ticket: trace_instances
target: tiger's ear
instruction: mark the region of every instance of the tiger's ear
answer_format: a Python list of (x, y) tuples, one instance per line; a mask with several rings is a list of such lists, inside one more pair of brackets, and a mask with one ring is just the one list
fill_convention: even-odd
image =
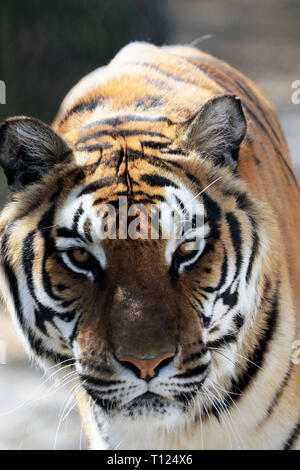
[(62, 161), (72, 152), (66, 142), (47, 125), (37, 119), (22, 116), (8, 119), (4, 121), (0, 124), (0, 163), (5, 173), (10, 191), (14, 191), (22, 189), (27, 185), (40, 181), (42, 177), (57, 163)]
[(220, 95), (208, 101), (193, 118), (184, 124), (183, 138), (182, 141), (184, 146), (191, 150), (195, 150), (211, 157), (218, 163), (228, 165), (234, 170), (238, 162), (238, 155), (239, 147), (246, 133), (247, 127), (246, 120), (242, 108), (240, 99), (232, 95)]

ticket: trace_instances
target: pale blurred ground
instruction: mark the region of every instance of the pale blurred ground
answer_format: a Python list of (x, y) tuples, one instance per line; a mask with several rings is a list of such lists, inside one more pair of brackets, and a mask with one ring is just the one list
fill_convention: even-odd
[[(4, 307), (0, 303), (0, 339), (6, 343), (6, 365), (0, 365), (0, 450), (27, 449), (87, 449), (87, 444), (77, 411), (76, 406), (68, 413), (74, 403), (73, 399), (69, 400), (72, 394), (71, 386), (55, 387), (55, 381), (45, 383), (46, 379), (40, 370), (30, 364), (11, 321)], [(60, 417), (68, 414), (67, 419), (60, 423)]]
[[(220, 0), (201, 1), (195, 0), (168, 0), (169, 13), (172, 26), (169, 43), (190, 43), (196, 38), (206, 34), (213, 34), (212, 38), (200, 44), (203, 49), (229, 62), (254, 80), (261, 88), (278, 110), (281, 122), (287, 137), (293, 161), (299, 176), (300, 174), (300, 135), (299, 131), (300, 119), (300, 105), (293, 105), (291, 101), (291, 85), (294, 80), (300, 80), (300, 46), (299, 42), (300, 20), (300, 2), (296, 0), (265, 0), (239, 1), (229, 0), (225, 2)], [(62, 409), (71, 392), (65, 387), (47, 396), (50, 386), (44, 385), (37, 395), (40, 399), (30, 405), (19, 406), (35, 393), (43, 380), (41, 372), (31, 367), (8, 318), (3, 309), (0, 309), (0, 339), (7, 344), (7, 365), (0, 365), (0, 449), (53, 449), (57, 429)], [(70, 414), (66, 423), (61, 426), (56, 445), (56, 449), (80, 449), (80, 421), (75, 408)], [(86, 448), (87, 444), (83, 435), (82, 440), (82, 448)], [(7, 413), (19, 405), (16, 411)]]

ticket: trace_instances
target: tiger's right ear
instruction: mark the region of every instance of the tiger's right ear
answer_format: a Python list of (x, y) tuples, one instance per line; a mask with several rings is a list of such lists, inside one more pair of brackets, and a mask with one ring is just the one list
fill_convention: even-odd
[(20, 116), (7, 119), (0, 124), (0, 164), (4, 171), (6, 176), (10, 191), (17, 191), (23, 189), (26, 185), (39, 182), (44, 175), (56, 164), (64, 160), (72, 152), (67, 143), (46, 124), (34, 118)]
[(212, 158), (216, 163), (228, 166), (234, 171), (238, 163), (238, 155), (239, 147), (246, 134), (247, 126), (240, 99), (230, 94), (225, 94), (216, 96), (205, 103), (196, 115), (181, 127), (182, 139), (183, 145), (188, 149), (192, 149), (202, 153)]

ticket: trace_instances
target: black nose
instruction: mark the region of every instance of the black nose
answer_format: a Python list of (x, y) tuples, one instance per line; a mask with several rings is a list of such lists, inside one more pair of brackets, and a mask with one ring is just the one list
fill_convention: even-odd
[(175, 354), (170, 352), (147, 359), (141, 359), (137, 357), (130, 356), (118, 357), (118, 361), (125, 367), (133, 371), (139, 378), (149, 381), (153, 378), (158, 375), (160, 369), (165, 366), (169, 364), (174, 358)]

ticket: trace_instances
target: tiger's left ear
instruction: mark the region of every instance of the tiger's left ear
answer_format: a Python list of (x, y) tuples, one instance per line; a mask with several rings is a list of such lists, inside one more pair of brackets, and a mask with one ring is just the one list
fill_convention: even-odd
[(71, 150), (66, 142), (46, 124), (34, 118), (21, 116), (7, 119), (0, 124), (0, 165), (4, 170), (10, 191), (16, 191), (21, 190), (26, 186), (33, 183), (39, 182), (44, 175), (54, 167), (54, 165), (65, 160), (67, 156), (71, 154)]
[(207, 102), (193, 118), (183, 125), (183, 135), (182, 142), (185, 147), (190, 150), (195, 150), (209, 156), (214, 159), (216, 163), (228, 165), (234, 170), (238, 162), (238, 155), (239, 147), (246, 133), (247, 127), (246, 120), (242, 108), (240, 99), (232, 95), (221, 95), (213, 98)]

